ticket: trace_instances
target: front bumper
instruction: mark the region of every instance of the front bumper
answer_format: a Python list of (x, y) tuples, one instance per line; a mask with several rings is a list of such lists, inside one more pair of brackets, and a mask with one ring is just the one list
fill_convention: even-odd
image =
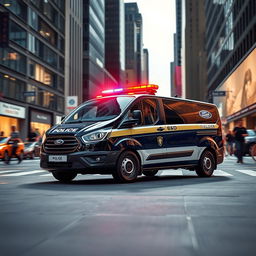
[(42, 152), (40, 158), (40, 167), (49, 171), (58, 170), (76, 171), (77, 173), (86, 174), (95, 174), (95, 173), (99, 174), (112, 173), (116, 165), (120, 152), (106, 151), (88, 152), (82, 151), (84, 152), (78, 152), (72, 153), (67, 155), (67, 162), (49, 162), (49, 154)]

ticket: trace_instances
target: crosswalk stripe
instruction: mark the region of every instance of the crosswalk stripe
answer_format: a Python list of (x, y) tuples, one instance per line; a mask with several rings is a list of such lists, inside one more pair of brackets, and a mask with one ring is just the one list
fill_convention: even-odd
[(8, 173), (20, 171), (22, 170), (6, 170), (4, 171), (0, 171), (0, 175), (6, 173)]
[(233, 176), (233, 175), (224, 171), (220, 170), (215, 170), (213, 174), (213, 176)]
[(1, 176), (9, 177), (14, 176), (21, 176), (25, 175), (34, 174), (38, 173), (45, 172), (44, 170), (33, 170), (35, 171), (30, 171), (17, 173), (7, 174), (0, 175)]
[(179, 170), (166, 170), (160, 171), (158, 172), (158, 176), (165, 176), (163, 175), (172, 176), (182, 176), (183, 174), (182, 170), (178, 169)]
[(248, 170), (236, 170), (236, 171), (252, 176), (256, 176), (256, 171)]

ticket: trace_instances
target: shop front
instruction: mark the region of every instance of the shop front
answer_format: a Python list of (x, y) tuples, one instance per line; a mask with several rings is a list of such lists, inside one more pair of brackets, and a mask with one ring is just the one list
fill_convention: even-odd
[(220, 96), (214, 97), (214, 103), (218, 106), (223, 123), (226, 129), (232, 130), (238, 120), (242, 120), (245, 127), (249, 129), (256, 129), (256, 67), (255, 63), (256, 57), (256, 49), (254, 49), (225, 81), (217, 90), (218, 91), (224, 92), (224, 94)]
[(4, 136), (8, 137), (10, 135), (11, 131), (11, 126), (15, 126), (18, 131), (21, 131), (23, 127), (23, 125), (25, 121), (25, 116), (26, 110), (24, 107), (4, 102), (0, 102), (0, 130), (1, 136)]
[(43, 112), (36, 110), (30, 109), (30, 130), (32, 131), (36, 131), (41, 137), (52, 125), (52, 115), (49, 113)]

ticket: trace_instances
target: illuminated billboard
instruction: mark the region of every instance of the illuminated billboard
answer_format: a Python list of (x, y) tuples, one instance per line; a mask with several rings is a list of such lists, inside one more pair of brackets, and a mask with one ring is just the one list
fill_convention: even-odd
[(256, 49), (254, 49), (249, 55), (228, 78), (221, 87), (218, 88), (219, 91), (226, 91), (226, 97), (219, 98), (215, 97), (214, 101), (217, 105), (222, 106), (223, 110), (223, 115), (229, 116), (251, 105), (256, 103)]

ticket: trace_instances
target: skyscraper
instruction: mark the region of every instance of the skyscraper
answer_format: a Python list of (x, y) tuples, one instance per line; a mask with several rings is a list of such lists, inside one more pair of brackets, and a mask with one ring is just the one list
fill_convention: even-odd
[(149, 82), (149, 56), (148, 49), (143, 49), (143, 53), (142, 70), (142, 74), (141, 83), (144, 84), (148, 84)]
[(112, 87), (117, 86), (117, 82), (114, 78), (105, 68), (105, 0), (84, 0), (83, 3), (83, 64), (83, 99), (84, 101), (96, 96), (104, 89), (110, 86)]
[[(206, 59), (204, 42), (205, 36), (205, 24), (204, 1), (184, 0), (182, 2), (182, 32), (181, 37), (182, 45), (181, 49), (182, 55), (181, 61), (182, 73), (182, 96), (189, 99), (200, 100), (206, 100), (207, 96), (206, 81)], [(176, 41), (179, 42), (179, 39)]]
[(0, 17), (7, 16), (6, 23), (9, 29), (0, 34), (0, 109), (0, 131), (3, 131), (6, 136), (9, 136), (11, 125), (15, 125), (20, 132), (22, 138), (26, 138), (31, 129), (39, 129), (41, 135), (57, 121), (64, 113), (64, 74), (65, 52), (65, 1), (55, 0), (44, 1), (40, 0), (23, 1), (19, 0), (4, 0), (0, 2)]
[(105, 3), (105, 67), (115, 79), (119, 85), (123, 85), (125, 82), (125, 31), (124, 8), (124, 0), (107, 0)]
[(69, 96), (76, 96), (78, 105), (82, 103), (83, 99), (83, 86), (82, 88), (83, 82), (83, 35), (83, 0), (75, 0), (77, 1), (70, 0), (66, 0), (66, 36), (65, 59), (65, 99), (67, 100)]
[(125, 3), (125, 23), (126, 21), (125, 29), (126, 33), (125, 34), (125, 40), (126, 44), (125, 48), (126, 54), (126, 83), (131, 84), (141, 83), (142, 64), (143, 48), (143, 40), (142, 27), (143, 29), (142, 21), (142, 17), (138, 9), (137, 3)]

